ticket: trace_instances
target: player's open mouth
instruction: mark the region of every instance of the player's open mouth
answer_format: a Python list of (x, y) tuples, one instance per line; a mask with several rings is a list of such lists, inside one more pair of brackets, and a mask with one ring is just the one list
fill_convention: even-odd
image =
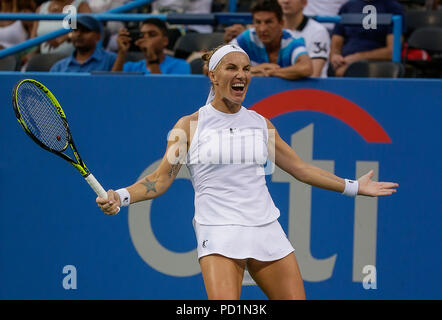
[(233, 90), (239, 92), (243, 92), (245, 88), (245, 84), (243, 83), (236, 83), (231, 86)]

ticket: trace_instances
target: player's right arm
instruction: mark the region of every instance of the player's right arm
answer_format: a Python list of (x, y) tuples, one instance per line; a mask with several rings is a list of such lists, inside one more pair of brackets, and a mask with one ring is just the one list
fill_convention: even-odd
[[(130, 203), (134, 203), (155, 198), (166, 192), (176, 177), (183, 163), (185, 163), (188, 148), (191, 143), (188, 143), (190, 135), (190, 123), (192, 116), (185, 116), (178, 121), (169, 135), (166, 151), (160, 164), (156, 170), (152, 173), (143, 178), (132, 185), (126, 187), (130, 195)], [(96, 201), (98, 205), (106, 214), (111, 215), (118, 213), (118, 207), (121, 206), (119, 194), (112, 190), (108, 190), (108, 200), (98, 197)]]

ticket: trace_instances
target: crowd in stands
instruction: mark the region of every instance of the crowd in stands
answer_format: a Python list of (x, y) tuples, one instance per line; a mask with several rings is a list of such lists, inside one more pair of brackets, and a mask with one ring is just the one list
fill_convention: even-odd
[[(249, 54), (252, 65), (251, 71), (253, 76), (270, 76), (293, 80), (309, 77), (340, 77), (349, 75), (350, 66), (371, 61), (391, 61), (393, 54), (393, 25), (381, 25), (368, 29), (361, 24), (331, 23), (321, 23), (314, 20), (314, 16), (331, 16), (351, 14), (361, 14), (367, 5), (375, 6), (376, 12), (403, 16), (402, 64), (407, 66), (402, 76), (442, 77), (442, 50), (440, 46), (442, 3), (438, 0), (238, 0), (238, 11), (252, 12), (252, 25), (170, 25), (159, 19), (151, 18), (140, 23), (112, 21), (102, 23), (89, 14), (104, 12), (122, 5), (132, 0), (2, 0), (0, 8), (1, 13), (38, 13), (43, 14), (62, 13), (67, 4), (75, 7), (78, 13), (86, 14), (77, 18), (77, 26), (72, 32), (16, 54), (16, 65), (6, 70), (37, 71), (33, 67), (37, 59), (46, 59), (46, 71), (57, 72), (118, 72), (150, 74), (176, 74), (207, 73), (201, 61), (204, 52), (221, 44), (239, 45)], [(0, 20), (0, 50), (63, 28), (62, 21), (51, 21), (47, 20), (29, 21), (22, 20), (10, 21)], [(152, 13), (204, 13), (228, 11), (229, 0), (155, 0), (151, 4), (131, 12)], [(184, 55), (178, 54), (177, 44), (182, 43), (187, 36), (192, 34), (211, 39), (210, 44), (200, 45)], [(434, 43), (431, 48), (416, 46), (413, 36), (414, 29), (424, 29), (430, 26)], [(414, 25), (407, 18), (412, 12), (424, 17), (431, 12), (435, 17), (430, 24)], [(433, 72), (423, 72), (423, 62), (427, 62)], [(2, 62), (0, 58), (0, 69), (4, 71)]]

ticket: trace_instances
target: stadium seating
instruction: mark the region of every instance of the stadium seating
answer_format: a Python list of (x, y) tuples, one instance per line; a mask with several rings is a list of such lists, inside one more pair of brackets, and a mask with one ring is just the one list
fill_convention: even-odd
[(204, 62), (202, 58), (197, 58), (190, 61), (191, 73), (194, 74), (203, 74), (203, 70)]
[(189, 33), (182, 36), (177, 40), (174, 50), (175, 52), (175, 57), (180, 58), (186, 59), (191, 53), (197, 51), (210, 50), (222, 44), (224, 36), (222, 32), (216, 32), (211, 34), (193, 33)]
[(408, 40), (408, 45), (412, 48), (416, 48), (425, 50), (431, 53), (442, 53), (442, 27), (427, 27), (423, 28), (420, 28), (414, 31), (411, 35)]
[(31, 71), (38, 72), (45, 72), (50, 71), (51, 67), (58, 61), (66, 57), (68, 55), (64, 54), (50, 53), (52, 54), (37, 54), (33, 55), (29, 61), (27, 66), (26, 69), (27, 72)]
[(0, 71), (15, 71), (17, 66), (17, 60), (15, 56), (7, 56), (7, 57), (0, 59)]
[(442, 27), (442, 11), (429, 11), (413, 10), (409, 10), (405, 12), (406, 32), (407, 37), (412, 34), (416, 29), (426, 27)]
[(177, 28), (169, 27), (168, 29), (168, 33), (169, 43), (167, 47), (168, 50), (173, 51), (174, 48), (177, 41), (182, 35), (181, 31)]
[(405, 72), (404, 66), (402, 64), (389, 61), (373, 61), (363, 60), (352, 63), (345, 72), (344, 77), (358, 77), (381, 78), (399, 78), (404, 76)]
[[(414, 68), (416, 73), (412, 74), (416, 77), (421, 77), (438, 78), (442, 77), (442, 27), (427, 27), (425, 28), (420, 28), (414, 31), (409, 38), (407, 50), (412, 48), (425, 50), (431, 58), (431, 61), (409, 60), (404, 59), (404, 63), (406, 63)], [(405, 57), (407, 57), (406, 53)]]

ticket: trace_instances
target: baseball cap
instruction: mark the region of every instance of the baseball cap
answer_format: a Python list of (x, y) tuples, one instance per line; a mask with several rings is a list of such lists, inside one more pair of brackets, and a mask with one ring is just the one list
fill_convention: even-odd
[(102, 32), (102, 26), (100, 22), (92, 16), (90, 15), (79, 15), (77, 19), (77, 24), (80, 25), (81, 25), (92, 31), (100, 33)]

